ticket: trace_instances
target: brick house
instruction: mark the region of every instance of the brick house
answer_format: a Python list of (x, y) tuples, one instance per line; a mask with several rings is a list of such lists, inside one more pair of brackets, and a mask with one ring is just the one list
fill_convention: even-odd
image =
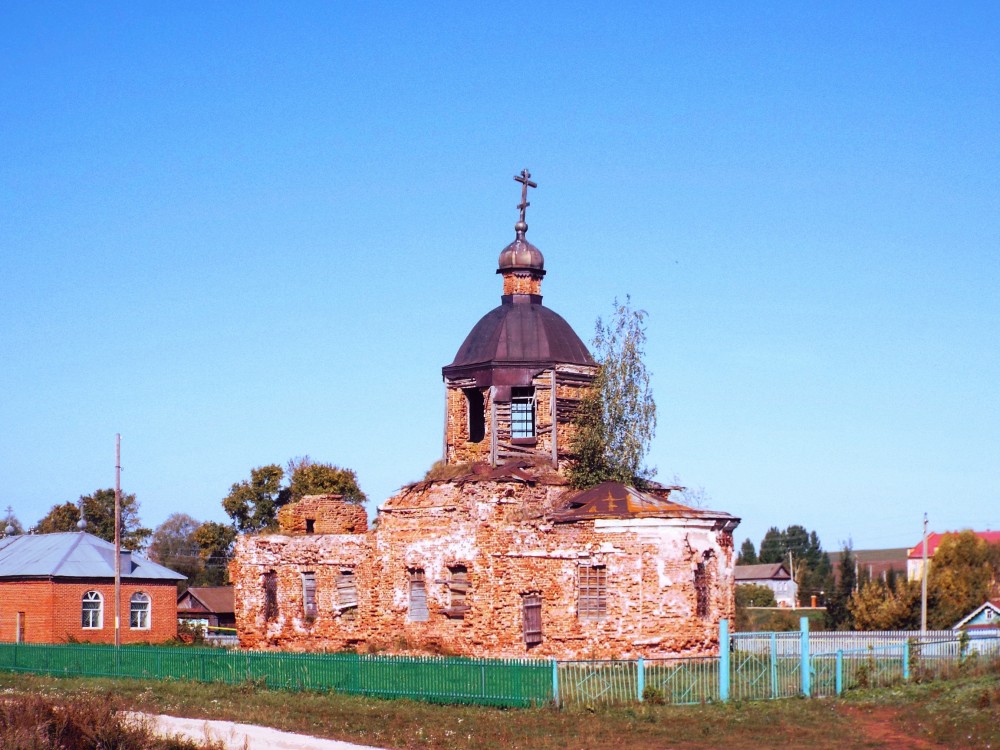
[(411, 484), (381, 504), (374, 529), (369, 529), (364, 509), (333, 496), (310, 496), (279, 510), (279, 534), (239, 537), (229, 572), (234, 585), (237, 628), (242, 647), (305, 650), (357, 649), (504, 657), (615, 658), (711, 653), (717, 650), (719, 619), (733, 617), (733, 530), (740, 520), (726, 513), (686, 507), (671, 497), (680, 488), (656, 486), (642, 490), (611, 482), (582, 492), (569, 487), (565, 476), (573, 435), (573, 417), (598, 369), (587, 348), (564, 319), (542, 305), (541, 280), (545, 273), (542, 253), (525, 239), (524, 192), (514, 241), (501, 252), (497, 271), (503, 278), (502, 302), (475, 325), (443, 372), (446, 396), (443, 460), (454, 476)]
[[(70, 640), (104, 643), (114, 643), (114, 588), (115, 554), (114, 545), (88, 533), (75, 532), (14, 536), (0, 539), (0, 641), (55, 643)], [(120, 639), (122, 643), (161, 642), (175, 637), (177, 633), (177, 582), (186, 577), (134, 553), (123, 551), (121, 555), (121, 616)]]

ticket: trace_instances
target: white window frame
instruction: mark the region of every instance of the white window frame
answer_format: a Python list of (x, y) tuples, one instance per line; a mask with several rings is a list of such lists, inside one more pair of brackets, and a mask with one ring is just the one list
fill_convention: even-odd
[[(99, 592), (95, 590), (86, 591), (81, 600), (81, 627), (85, 630), (98, 630), (103, 629), (103, 595)], [(87, 621), (93, 623), (94, 617), (92, 616), (85, 620), (84, 617), (87, 612), (92, 613), (96, 612), (96, 616), (97, 624), (86, 624)], [(92, 602), (98, 602), (96, 609), (92, 607), (86, 608), (85, 605)]]
[[(151, 619), (152, 599), (147, 593), (139, 591), (131, 595), (129, 602), (129, 625), (131, 630), (150, 630), (151, 626)], [(134, 624), (134, 614), (140, 614), (138, 626)], [(136, 609), (135, 604), (146, 604), (143, 609)], [(145, 614), (145, 624), (142, 624), (142, 614)]]

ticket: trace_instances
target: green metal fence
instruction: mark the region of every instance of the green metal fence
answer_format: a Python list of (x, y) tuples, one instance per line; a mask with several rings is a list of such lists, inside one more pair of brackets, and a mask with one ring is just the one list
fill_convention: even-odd
[[(315, 690), (425, 701), (519, 707), (552, 703), (565, 706), (623, 705), (640, 701), (680, 704), (838, 695), (855, 687), (884, 687), (910, 679), (915, 669), (919, 677), (939, 677), (1000, 659), (1000, 634), (974, 638), (958, 636), (920, 640), (910, 633), (899, 633), (895, 643), (829, 650), (835, 639), (816, 639), (825, 650), (812, 649), (806, 620), (799, 634), (758, 633), (730, 635), (725, 621), (720, 625), (720, 656), (603, 661), (548, 661), (536, 659), (484, 659), (245, 651), (204, 648), (115, 647), (89, 644), (52, 645), (0, 643), (0, 670), (43, 674), (251, 684), (287, 690)], [(856, 645), (857, 640), (846, 634), (843, 644)]]
[(242, 651), (230, 651), (212, 648), (166, 648), (131, 646), (116, 649), (111, 646), (83, 644), (47, 645), (0, 643), (0, 670), (66, 676), (121, 677), (143, 679), (169, 679), (232, 684), (254, 684), (278, 689), (331, 691), (393, 698), (410, 698), (424, 701), (505, 706), (529, 706), (549, 703), (553, 701), (552, 663), (539, 660), (514, 660), (383, 656), (348, 653), (330, 654)]

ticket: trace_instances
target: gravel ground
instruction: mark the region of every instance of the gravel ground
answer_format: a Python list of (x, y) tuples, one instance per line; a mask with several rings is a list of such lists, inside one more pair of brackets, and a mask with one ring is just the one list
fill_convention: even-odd
[(184, 738), (200, 741), (207, 738), (223, 741), (228, 750), (382, 750), (377, 748), (281, 731), (269, 728), (223, 721), (181, 718), (164, 715), (137, 714), (137, 718), (148, 720), (152, 723), (156, 732), (162, 735), (171, 736), (179, 735)]

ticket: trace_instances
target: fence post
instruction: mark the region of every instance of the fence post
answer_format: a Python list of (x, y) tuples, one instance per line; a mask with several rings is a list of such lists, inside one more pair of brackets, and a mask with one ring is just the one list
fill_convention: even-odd
[(558, 671), (558, 661), (552, 658), (552, 690), (553, 700), (557, 708), (560, 704)]
[(639, 702), (643, 702), (645, 689), (645, 680), (644, 659), (640, 656), (637, 661), (637, 696)]
[(902, 666), (903, 680), (908, 682), (910, 678), (910, 670), (909, 666), (910, 658), (910, 646), (909, 637), (904, 641), (903, 648), (903, 664)]
[(777, 637), (775, 632), (770, 632), (770, 670), (772, 693), (772, 698), (779, 698), (778, 675), (777, 652)]
[(842, 695), (843, 687), (843, 651), (839, 649), (836, 653), (835, 674), (835, 689), (838, 696)]
[(720, 650), (719, 659), (719, 697), (721, 702), (728, 702), (730, 695), (730, 645), (731, 645), (728, 619), (722, 618), (719, 624), (720, 633), (719, 638), (719, 646)]
[(807, 617), (800, 617), (800, 660), (801, 686), (802, 694), (806, 697), (810, 697), (811, 690), (810, 679), (810, 667), (811, 661), (809, 651), (809, 621)]

